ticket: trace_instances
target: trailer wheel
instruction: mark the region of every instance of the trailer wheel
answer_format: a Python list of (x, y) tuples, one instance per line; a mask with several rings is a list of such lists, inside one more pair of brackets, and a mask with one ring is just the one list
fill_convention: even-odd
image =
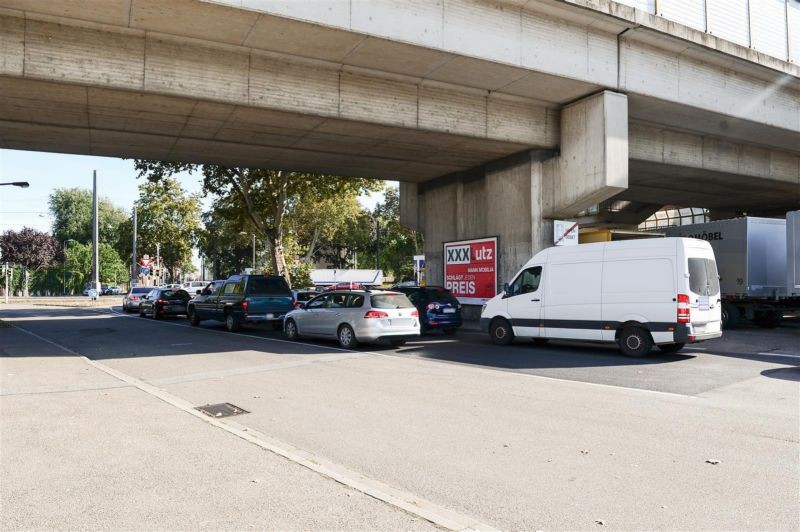
[(776, 328), (779, 326), (782, 319), (782, 314), (780, 311), (772, 310), (764, 310), (755, 312), (754, 321), (759, 327), (771, 329)]
[(722, 302), (721, 314), (722, 328), (728, 330), (737, 328), (741, 317), (741, 314), (738, 308), (729, 302)]
[(627, 327), (620, 332), (618, 341), (620, 351), (625, 355), (631, 357), (642, 357), (648, 355), (651, 351), (653, 344), (652, 339), (648, 331), (640, 327)]

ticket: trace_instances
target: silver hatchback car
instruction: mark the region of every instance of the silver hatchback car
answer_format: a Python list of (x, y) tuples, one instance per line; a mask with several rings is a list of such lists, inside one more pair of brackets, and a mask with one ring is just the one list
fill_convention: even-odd
[(420, 336), (420, 325), (418, 311), (405, 295), (398, 292), (349, 290), (347, 291), (335, 291), (321, 294), (286, 315), (284, 322), (284, 331), (288, 339), (295, 340), (302, 336), (337, 339), (342, 348), (352, 349), (362, 342), (388, 341), (392, 345), (403, 345), (407, 339)]

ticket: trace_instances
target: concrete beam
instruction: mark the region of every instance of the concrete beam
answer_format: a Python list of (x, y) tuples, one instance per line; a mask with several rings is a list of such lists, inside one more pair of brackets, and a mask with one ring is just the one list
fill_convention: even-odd
[(767, 187), (769, 181), (797, 184), (800, 194), (800, 155), (777, 149), (772, 149), (757, 145), (727, 141), (716, 137), (700, 135), (633, 121), (630, 125), (630, 159), (689, 168), (702, 169), (715, 172), (759, 178), (762, 186)]
[(549, 161), (543, 165), (543, 216), (551, 218), (570, 217), (589, 207), (614, 196), (628, 187), (628, 128), (627, 97), (621, 94), (605, 91), (569, 105), (562, 110), (561, 121), (561, 153), (556, 161)]

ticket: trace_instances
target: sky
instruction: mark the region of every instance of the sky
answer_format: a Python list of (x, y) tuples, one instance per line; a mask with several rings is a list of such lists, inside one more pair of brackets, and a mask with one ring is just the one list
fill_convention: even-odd
[[(50, 231), (52, 220), (48, 211), (48, 198), (54, 189), (79, 187), (92, 190), (92, 171), (97, 170), (99, 195), (108, 198), (114, 205), (130, 211), (138, 194), (138, 186), (143, 179), (137, 179), (132, 160), (105, 157), (87, 156), (0, 149), (0, 182), (19, 181), (29, 181), (30, 187), (25, 189), (9, 186), (0, 186), (0, 232), (30, 227), (44, 231)], [(202, 193), (199, 175), (179, 174), (178, 178), (184, 189), (191, 193)], [(383, 198), (382, 192), (358, 198), (362, 205), (370, 209)], [(211, 198), (204, 198), (204, 208), (210, 205)]]

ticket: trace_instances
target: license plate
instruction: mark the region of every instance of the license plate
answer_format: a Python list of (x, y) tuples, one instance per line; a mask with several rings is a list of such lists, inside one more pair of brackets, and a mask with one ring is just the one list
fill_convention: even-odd
[(409, 326), (413, 325), (414, 319), (412, 318), (393, 318), (388, 320), (390, 326)]
[(706, 311), (710, 309), (709, 304), (710, 304), (708, 296), (701, 296), (698, 300), (698, 304), (699, 310)]
[(442, 311), (446, 314), (454, 314), (456, 311), (456, 309), (452, 308), (446, 308)]

